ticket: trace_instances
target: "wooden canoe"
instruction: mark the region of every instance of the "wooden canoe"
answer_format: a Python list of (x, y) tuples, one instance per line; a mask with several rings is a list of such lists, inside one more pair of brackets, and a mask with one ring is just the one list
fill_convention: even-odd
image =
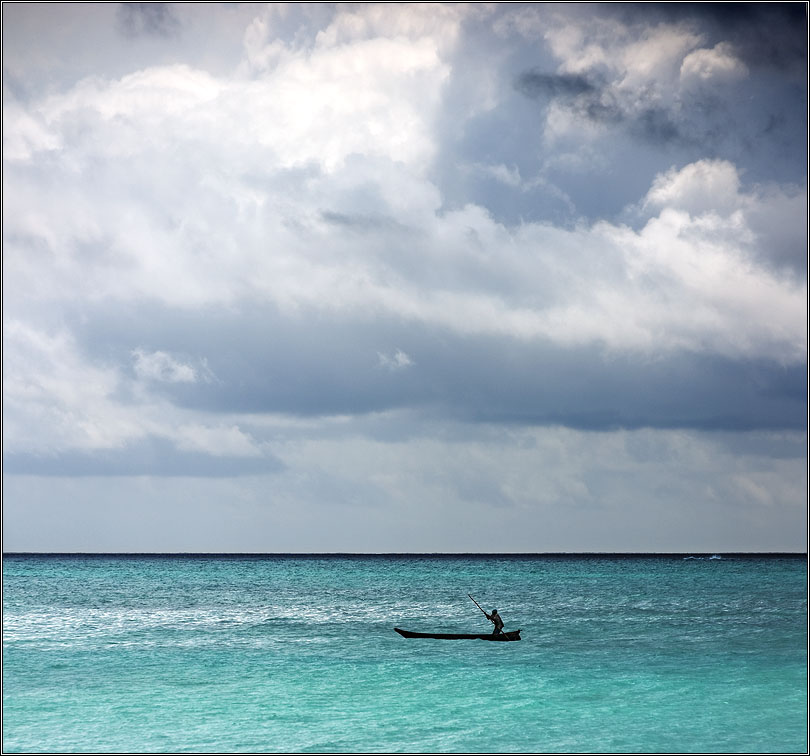
[(511, 631), (495, 635), (491, 633), (430, 633), (409, 631), (398, 628), (393, 629), (404, 638), (418, 638), (441, 639), (453, 640), (462, 639), (476, 639), (492, 641), (520, 641), (520, 630)]

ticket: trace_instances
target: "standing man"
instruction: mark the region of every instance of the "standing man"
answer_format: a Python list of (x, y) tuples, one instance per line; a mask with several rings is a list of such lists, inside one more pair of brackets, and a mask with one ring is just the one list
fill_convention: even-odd
[(493, 609), (491, 613), (487, 614), (485, 611), (485, 615), (494, 625), (493, 635), (497, 635), (498, 633), (502, 632), (504, 626), (504, 622), (499, 614), (497, 609)]

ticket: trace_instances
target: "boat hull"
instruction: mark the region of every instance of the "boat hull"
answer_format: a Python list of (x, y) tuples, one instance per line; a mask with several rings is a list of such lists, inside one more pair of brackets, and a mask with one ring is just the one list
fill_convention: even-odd
[(520, 630), (511, 631), (495, 635), (491, 633), (429, 633), (408, 631), (397, 628), (393, 629), (404, 638), (423, 638), (448, 640), (471, 639), (476, 639), (492, 641), (520, 641)]

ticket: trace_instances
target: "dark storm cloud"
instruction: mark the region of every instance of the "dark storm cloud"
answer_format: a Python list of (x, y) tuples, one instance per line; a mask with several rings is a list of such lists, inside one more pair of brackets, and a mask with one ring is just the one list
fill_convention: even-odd
[[(156, 310), (141, 309), (137, 320), (124, 311), (86, 320), (83, 337), (88, 348), (127, 363), (132, 350), (141, 347), (186, 352), (204, 358), (215, 380), (190, 384), (162, 384), (153, 388), (181, 407), (217, 413), (285, 413), (298, 416), (355, 415), (399, 409), (427, 412), (438, 419), (530, 425), (558, 425), (587, 430), (652, 427), (715, 430), (803, 429), (807, 407), (806, 364), (786, 367), (767, 360), (734, 359), (683, 352), (648, 360), (606, 355), (597, 347), (566, 347), (493, 336), (462, 336), (442, 329), (382, 318), (373, 322), (327, 317), (314, 319), (286, 318), (270, 308), (237, 314), (212, 311), (192, 317)], [(392, 371), (380, 356), (402, 350), (410, 361)]]
[(166, 439), (150, 438), (122, 448), (90, 451), (68, 450), (55, 455), (24, 453), (4, 453), (3, 458), (4, 473), (12, 475), (33, 475), (78, 477), (87, 476), (102, 476), (111, 477), (148, 475), (153, 476), (208, 477), (216, 478), (275, 473), (284, 469), (284, 465), (275, 457), (221, 457), (208, 455), (203, 453), (178, 450)]
[[(633, 91), (611, 79), (610, 66), (599, 65), (573, 73), (560, 70), (562, 59), (536, 38), (510, 37), (510, 46), (493, 48), (488, 56), (480, 54), (493, 40), (469, 23), (464, 34), (474, 34), (474, 45), (461, 47), (477, 52), (454, 68), (445, 89), (448, 105), (434, 177), (448, 207), (475, 202), (487, 208), (498, 220), (508, 224), (543, 219), (562, 226), (583, 218), (615, 217), (646, 191), (654, 174), (704, 158), (728, 159), (741, 167), (748, 180), (803, 182), (806, 153), (806, 102), (801, 65), (791, 81), (774, 73), (774, 65), (752, 71), (751, 77), (719, 86), (692, 81), (690, 91), (662, 100), (652, 95), (656, 82), (650, 81)], [(800, 60), (805, 46), (795, 10), (772, 10), (768, 4), (744, 12), (763, 23), (755, 32), (734, 15), (740, 6), (714, 12), (697, 3), (679, 10), (676, 4), (572, 4), (551, 9), (541, 5), (519, 8), (501, 3), (495, 11), (496, 19), (509, 14), (534, 17), (533, 30), (570, 26), (606, 48), (607, 57), (614, 52), (592, 23), (600, 18), (620, 21), (626, 28), (625, 43), (644, 39), (661, 24), (684, 24), (701, 48), (710, 49), (724, 41), (753, 69), (760, 49), (795, 50), (783, 58)], [(554, 163), (560, 153), (577, 154), (579, 144), (545, 144), (545, 117), (552, 102), (579, 121), (604, 127), (583, 136), (582, 151), (592, 148), (600, 158), (579, 175), (564, 162), (559, 170)], [(503, 83), (497, 107), (475, 111), (464, 98), (476, 90), (473, 78), (482, 58), (498, 68), (487, 73)], [(510, 185), (485, 172), (463, 169), (471, 163), (510, 168), (521, 180)], [(458, 112), (473, 112), (460, 126)], [(755, 40), (759, 35), (769, 38), (764, 46)]]
[[(648, 141), (654, 144), (691, 143), (705, 142), (707, 133), (688, 135), (670, 112), (660, 107), (647, 107), (639, 111), (631, 110), (619, 100), (608, 84), (595, 82), (577, 74), (553, 74), (529, 70), (519, 74), (515, 81), (515, 89), (530, 98), (540, 100), (555, 100), (563, 103), (585, 120), (610, 126), (621, 127), (634, 136)], [(705, 103), (700, 106), (706, 111)]]
[[(612, 78), (609, 70), (597, 63), (591, 68), (573, 73), (550, 73), (560, 65), (561, 59), (530, 61), (510, 77), (514, 92), (536, 108), (533, 116), (523, 116), (510, 97), (504, 100), (516, 118), (499, 118), (489, 113), (482, 116), (474, 149), (493, 153), (490, 162), (519, 166), (521, 176), (530, 176), (534, 167), (529, 157), (511, 154), (509, 144), (524, 144), (526, 156), (543, 151), (544, 108), (552, 102), (578, 120), (604, 127), (586, 139), (610, 167), (603, 175), (614, 177), (620, 170), (623, 181), (611, 183), (610, 191), (605, 193), (598, 165), (588, 179), (580, 186), (572, 172), (545, 174), (563, 189), (578, 213), (593, 219), (618, 212), (641, 188), (627, 189), (633, 174), (645, 171), (648, 177), (674, 164), (681, 165), (704, 158), (729, 160), (739, 166), (748, 181), (805, 183), (806, 147), (806, 106), (807, 21), (805, 7), (798, 4), (600, 4), (570, 7), (567, 23), (584, 31), (607, 56), (613, 53), (593, 22), (600, 18), (621, 22), (630, 39), (642, 40), (663, 23), (695, 35), (700, 50), (710, 51), (722, 43), (724, 54), (740, 64), (731, 79), (694, 76), (685, 82), (671, 81), (668, 99), (655, 96), (655, 88), (664, 82), (649, 80), (631, 91), (619, 72)], [(500, 216), (512, 221), (510, 207), (521, 207), (520, 217), (536, 217), (540, 212), (557, 220), (561, 207), (548, 197), (533, 196), (535, 211), (528, 209), (527, 195), (501, 184), (496, 187), (473, 187), (477, 201), (491, 203)], [(510, 140), (501, 139), (502, 123), (509, 124)], [(572, 152), (574, 145), (559, 145)]]
[(586, 119), (594, 122), (623, 128), (631, 135), (656, 145), (665, 146), (677, 143), (682, 145), (697, 144), (699, 140), (705, 145), (708, 132), (693, 137), (684, 132), (683, 128), (666, 109), (658, 107), (648, 107), (634, 113), (626, 109), (607, 92), (603, 92), (598, 96), (578, 99), (574, 106), (575, 110)]
[(655, 143), (667, 144), (677, 141), (687, 141), (687, 138), (677, 124), (664, 109), (651, 107), (643, 110), (632, 122), (631, 129), (640, 136)]
[(560, 74), (546, 73), (535, 70), (531, 70), (521, 73), (517, 78), (515, 84), (516, 89), (529, 97), (538, 98), (543, 97), (548, 98), (573, 97), (593, 92), (598, 88), (583, 76), (572, 74)]
[(807, 52), (807, 3), (662, 3), (635, 5), (632, 9), (618, 5), (612, 7), (620, 16), (631, 22), (640, 16), (649, 22), (656, 20), (693, 23), (715, 41), (726, 40), (732, 44), (737, 55), (749, 66), (771, 67), (780, 71), (800, 72), (806, 70)]
[(180, 23), (168, 3), (122, 3), (119, 7), (117, 13), (118, 28), (125, 36), (134, 37), (145, 35), (152, 35), (162, 37), (170, 37), (176, 35), (180, 29)]

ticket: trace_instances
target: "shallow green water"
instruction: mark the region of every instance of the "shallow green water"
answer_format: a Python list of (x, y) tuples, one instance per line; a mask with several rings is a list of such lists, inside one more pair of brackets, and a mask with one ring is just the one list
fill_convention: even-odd
[[(807, 750), (807, 572), (804, 558), (399, 557), (108, 557), (4, 556), (3, 751), (113, 752), (252, 751), (303, 752), (801, 752)], [(487, 631), (491, 626), (466, 595), (471, 592), (488, 610), (497, 605), (509, 629), (522, 628), (522, 642), (406, 640), (392, 630)]]

